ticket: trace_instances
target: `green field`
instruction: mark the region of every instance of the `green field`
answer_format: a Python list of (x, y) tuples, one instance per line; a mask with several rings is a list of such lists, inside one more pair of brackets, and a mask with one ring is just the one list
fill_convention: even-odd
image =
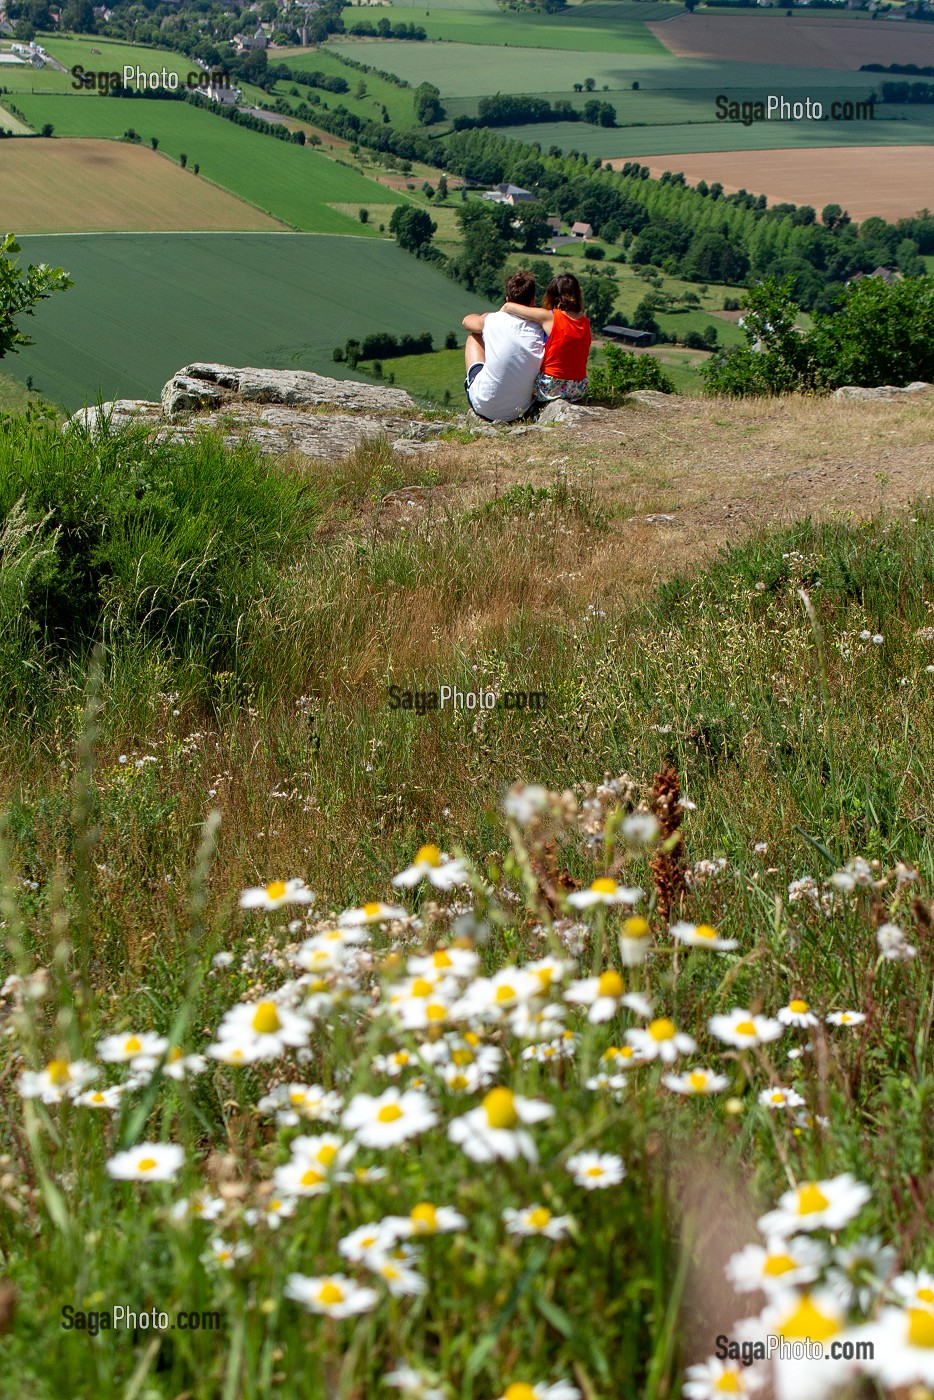
[(0, 130), (6, 131), (16, 135), (22, 135), (31, 134), (30, 129), (22, 122), (4, 107), (0, 105)]
[[(385, 106), (394, 125), (406, 128), (415, 124), (413, 92), (376, 75), (357, 72), (324, 47), (278, 48), (270, 55), (270, 62), (285, 62), (299, 72), (319, 72), (344, 78), (349, 84), (349, 92), (340, 94), (311, 90), (321, 101), (322, 106), (333, 108), (342, 105), (365, 120), (380, 120), (381, 107)], [(299, 86), (299, 99), (290, 92), (297, 85), (286, 81), (277, 83), (274, 89), (274, 96), (282, 96), (294, 104), (302, 99), (307, 100), (309, 89)], [(363, 53), (358, 46), (356, 54), (348, 55), (379, 68), (386, 68), (373, 52)], [(361, 81), (365, 84), (366, 92), (362, 98), (356, 95)], [(268, 94), (259, 93), (268, 102)]]
[(199, 162), (201, 174), (301, 231), (361, 233), (366, 231), (356, 220), (329, 207), (332, 203), (400, 203), (402, 196), (311, 150), (246, 129), (187, 103), (145, 99), (123, 100), (115, 99), (83, 100), (76, 96), (22, 96), (17, 103), (31, 124), (53, 123), (57, 135), (119, 138), (131, 125), (146, 140), (157, 135), (160, 151), (176, 159), (185, 151), (190, 166)]
[[(68, 70), (78, 64), (86, 71), (122, 72), (124, 65), (138, 66), (146, 72), (166, 70), (178, 74), (183, 81), (189, 73), (197, 70), (196, 64), (184, 55), (168, 50), (137, 45), (96, 36), (64, 36), (40, 34), (37, 40)], [(0, 83), (10, 91), (27, 93), (35, 91), (75, 92), (71, 71), (62, 72), (49, 66), (37, 71), (30, 65), (8, 68), (5, 64), (0, 72)], [(94, 92), (79, 94), (97, 97)]]
[[(345, 27), (351, 34), (357, 23), (385, 18), (415, 23), (426, 31), (430, 41), (453, 41), (471, 44), (521, 46), (582, 52), (612, 52), (634, 54), (662, 54), (665, 48), (645, 27), (643, 20), (681, 13), (681, 6), (653, 6), (653, 15), (632, 17), (633, 7), (628, 5), (626, 17), (618, 15), (616, 6), (607, 3), (585, 4), (561, 15), (533, 13), (526, 17), (513, 11), (504, 11), (491, 2), (485, 3), (475, 1), (469, 4), (445, 9), (440, 15), (429, 15), (430, 3), (395, 17), (393, 10), (365, 7), (344, 12)], [(387, 66), (375, 60), (367, 60), (379, 67)], [(374, 40), (381, 47), (386, 41)]]
[(341, 374), (331, 355), (334, 345), (373, 331), (430, 330), (439, 344), (478, 300), (388, 240), (276, 234), (133, 234), (23, 237), (23, 259), (65, 267), (74, 279), (74, 288), (41, 304), (28, 327), (37, 344), (5, 362), (4, 369), (22, 379), (32, 374), (37, 391), (72, 410), (97, 397), (157, 397), (164, 382), (185, 363), (200, 360)]

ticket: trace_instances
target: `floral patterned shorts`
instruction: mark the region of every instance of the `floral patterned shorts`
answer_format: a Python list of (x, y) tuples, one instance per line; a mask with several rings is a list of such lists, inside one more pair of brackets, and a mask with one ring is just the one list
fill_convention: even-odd
[(548, 402), (558, 399), (565, 399), (571, 401), (578, 401), (584, 397), (587, 391), (589, 381), (586, 377), (580, 380), (560, 379), (540, 372), (536, 380), (534, 388), (534, 398), (540, 402)]

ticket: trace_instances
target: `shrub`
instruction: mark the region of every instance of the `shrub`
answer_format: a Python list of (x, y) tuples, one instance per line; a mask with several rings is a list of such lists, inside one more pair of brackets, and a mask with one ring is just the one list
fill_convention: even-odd
[(637, 389), (652, 389), (667, 393), (675, 393), (675, 385), (657, 359), (649, 355), (632, 353), (617, 346), (606, 346), (603, 358), (589, 373), (588, 399), (612, 403), (622, 398), (625, 394)]
[(605, 250), (600, 246), (589, 244), (584, 248), (584, 257), (589, 260), (596, 261), (602, 261), (605, 257)]

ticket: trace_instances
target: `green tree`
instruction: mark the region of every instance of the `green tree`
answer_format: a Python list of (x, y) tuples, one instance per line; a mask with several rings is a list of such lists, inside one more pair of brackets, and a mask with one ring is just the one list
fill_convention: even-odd
[(416, 88), (414, 96), (416, 120), (423, 125), (429, 125), (442, 121), (445, 115), (445, 110), (440, 100), (440, 89), (428, 82), (423, 82)]
[(21, 249), (10, 232), (0, 241), (0, 359), (8, 352), (15, 353), (20, 347), (32, 344), (32, 338), (20, 330), (16, 318), (33, 314), (37, 302), (48, 297), (55, 291), (64, 290), (74, 284), (62, 268), (51, 268), (44, 264), (21, 266), (15, 260)]
[(588, 399), (609, 403), (618, 402), (623, 395), (637, 389), (651, 389), (670, 394), (675, 392), (674, 384), (657, 359), (650, 355), (633, 353), (611, 344), (604, 350), (602, 358), (589, 373)]
[(397, 205), (393, 211), (388, 227), (401, 248), (420, 256), (428, 246), (436, 230), (437, 226), (425, 210), (412, 205)]
[(60, 25), (61, 29), (81, 33), (94, 33), (96, 28), (91, 0), (71, 0), (62, 8)]
[(589, 275), (581, 281), (585, 311), (593, 326), (598, 329), (611, 320), (616, 293), (615, 281), (611, 278)]
[[(468, 202), (458, 209), (457, 218), (463, 241), (462, 253), (452, 267), (452, 272), (470, 289), (495, 299), (501, 292), (502, 271), (509, 249), (509, 244), (491, 209), (478, 202)], [(509, 206), (501, 206), (511, 213)]]

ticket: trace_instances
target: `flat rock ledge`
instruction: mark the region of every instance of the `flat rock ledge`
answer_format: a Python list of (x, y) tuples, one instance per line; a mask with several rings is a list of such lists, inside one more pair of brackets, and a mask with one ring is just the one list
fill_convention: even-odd
[(913, 395), (926, 394), (934, 389), (934, 385), (924, 381), (915, 381), (905, 386), (899, 387), (890, 385), (874, 387), (865, 387), (849, 385), (842, 386), (834, 391), (834, 398), (848, 400), (885, 400), (904, 395)]

